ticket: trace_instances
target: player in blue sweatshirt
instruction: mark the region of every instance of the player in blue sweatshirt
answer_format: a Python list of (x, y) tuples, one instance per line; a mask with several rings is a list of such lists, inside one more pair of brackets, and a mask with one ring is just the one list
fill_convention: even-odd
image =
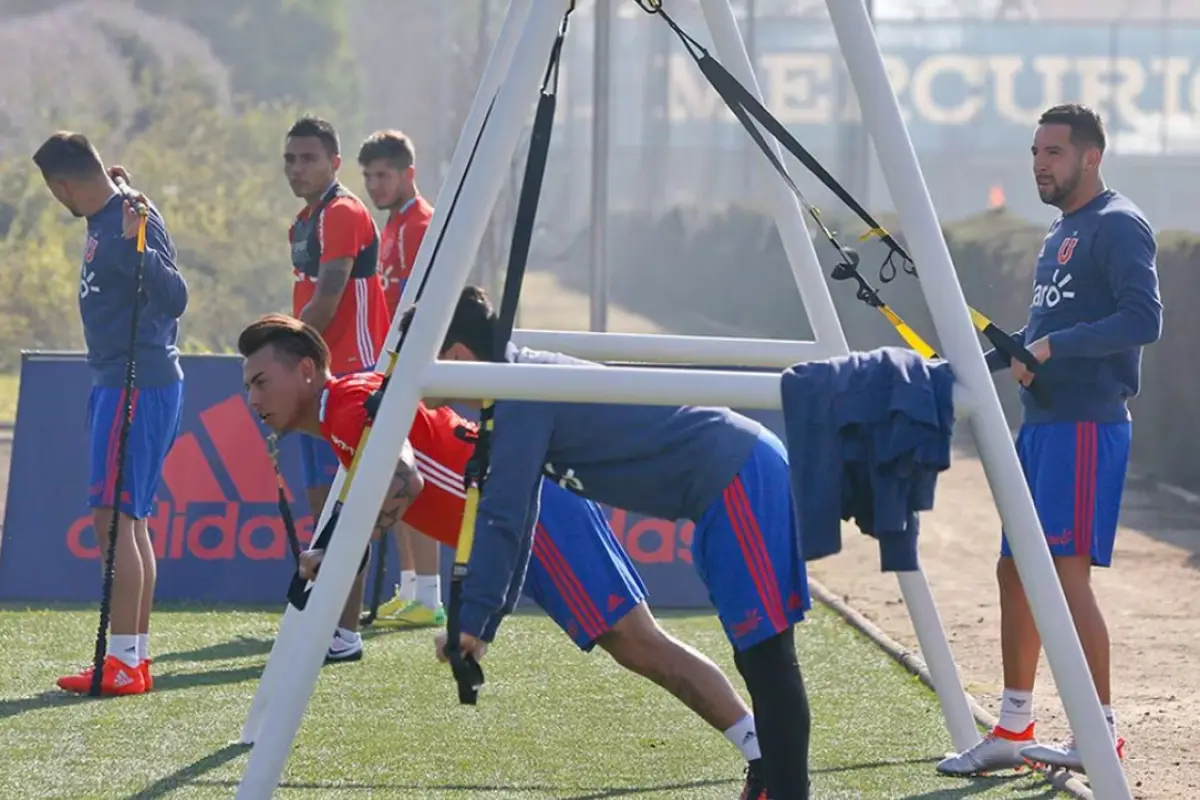
[[(111, 604), (109, 647), (101, 688), (104, 694), (138, 694), (150, 690), (148, 632), (156, 575), (156, 561), (146, 522), (152, 512), (163, 463), (179, 430), (184, 383), (177, 345), (180, 318), (188, 302), (187, 284), (175, 265), (175, 249), (160, 212), (150, 204), (141, 290), (135, 296), (135, 276), (140, 257), (135, 246), (140, 217), (112, 180), (120, 168), (106, 171), (98, 153), (81, 133), (59, 132), (50, 137), (33, 156), (53, 196), (76, 217), (87, 218), (87, 233), (80, 272), (79, 305), (93, 386), (88, 405), (90, 452), (89, 504), (101, 553), (107, 553), (109, 529), (115, 506), (120, 509)], [(114, 497), (120, 435), (126, 396), (126, 372), (129, 355), (134, 304), (139, 308), (135, 354), (136, 380), (132, 390), (133, 417), (127, 440), (120, 499)], [(90, 690), (92, 667), (58, 680), (59, 687), (82, 694)]]
[[(794, 645), (793, 628), (810, 606), (806, 571), (795, 532), (786, 450), (778, 438), (760, 424), (724, 408), (500, 401), (495, 404), (488, 474), (480, 499), (469, 576), (463, 584), (461, 619), (463, 651), (481, 656), (501, 621), (516, 605), (530, 556), (544, 475), (572, 492), (607, 505), (666, 520), (690, 519), (695, 525), (691, 556), (735, 652), (735, 662), (751, 696), (770, 799), (808, 798), (808, 753), (810, 713)], [(462, 293), (440, 355), (445, 360), (483, 361), (492, 352), (497, 318), (484, 291), (470, 286)], [(509, 347), (512, 362), (585, 363), (562, 355)]]
[[(1105, 186), (1099, 171), (1107, 136), (1097, 113), (1078, 104), (1052, 107), (1041, 116), (1032, 147), (1034, 173), (1041, 200), (1063, 212), (1050, 227), (1038, 257), (1028, 324), (1014, 335), (1041, 362), (1035, 376), (997, 351), (986, 354), (992, 372), (1008, 368), (1024, 388), (1034, 379), (1050, 394), (1049, 407), (1038, 407), (1022, 387), (1024, 419), (1015, 445), (1118, 752), (1123, 751), (1111, 707), (1109, 634), (1089, 581), (1092, 567), (1110, 567), (1131, 443), (1131, 419), (1127, 401), (1138, 393), (1142, 348), (1160, 339), (1163, 315), (1156, 266), (1156, 240), (1151, 227), (1133, 202)], [(1033, 690), (1041, 643), (1006, 537), (1002, 537), (998, 574), (1001, 603), (1001, 639), (1005, 687), (997, 726), (979, 745), (938, 764), (941, 772), (962, 775), (1017, 766), (1028, 760), (1081, 771), (1083, 767), (1073, 740), (1054, 746), (1037, 744), (1034, 734)]]

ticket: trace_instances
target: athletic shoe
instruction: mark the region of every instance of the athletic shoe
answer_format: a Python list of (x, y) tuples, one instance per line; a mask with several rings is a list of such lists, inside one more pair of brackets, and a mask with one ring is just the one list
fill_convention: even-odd
[[(1081, 773), (1085, 772), (1083, 762), (1077, 748), (1075, 738), (1071, 737), (1066, 743), (1057, 745), (1047, 745), (1037, 744), (1025, 747), (1021, 751), (1022, 757), (1028, 762), (1035, 764), (1043, 764), (1053, 767), (1057, 767)], [(1115, 743), (1116, 751), (1119, 759), (1123, 759), (1125, 739), (1118, 737)]]
[[(114, 656), (108, 655), (105, 659), (100, 693), (104, 696), (118, 696), (142, 694), (148, 690), (140, 667), (130, 667)], [(90, 666), (76, 674), (62, 677), (57, 680), (57, 685), (62, 689), (69, 692), (86, 695), (91, 691), (94, 668)]]
[(761, 758), (749, 762), (745, 771), (745, 782), (738, 800), (768, 800), (766, 789), (765, 780), (761, 773)]
[(380, 607), (375, 624), (386, 627), (426, 628), (444, 626), (446, 622), (446, 614), (443, 607), (432, 609), (419, 601), (415, 600), (390, 610), (386, 613), (384, 607)]
[(394, 594), (392, 598), (378, 607), (376, 614), (376, 620), (395, 614), (412, 601), (403, 599), (400, 595), (400, 587), (398, 584), (394, 586)]
[(346, 637), (340, 628), (335, 633), (325, 659), (325, 663), (336, 663), (358, 661), (363, 657), (363, 641), (361, 635), (356, 632)]
[(1015, 733), (996, 727), (978, 743), (962, 753), (948, 755), (936, 767), (938, 772), (947, 775), (963, 777), (981, 775), (994, 771), (1006, 769), (1018, 769), (1026, 766), (1021, 750), (1036, 744), (1033, 734), (1033, 723), (1023, 733)]
[(142, 674), (143, 680), (145, 684), (145, 690), (148, 692), (153, 689), (153, 678), (150, 671), (151, 659), (145, 659), (139, 663), (139, 669)]

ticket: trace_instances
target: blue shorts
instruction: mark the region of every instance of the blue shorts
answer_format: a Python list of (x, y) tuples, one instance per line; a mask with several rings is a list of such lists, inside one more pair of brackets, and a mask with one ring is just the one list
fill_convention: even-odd
[[(127, 437), (119, 511), (136, 519), (143, 519), (152, 515), (164, 462), (180, 430), (183, 400), (183, 381), (166, 386), (134, 389), (132, 397), (132, 420)], [(89, 506), (93, 508), (114, 508), (120, 434), (124, 412), (125, 392), (123, 388), (97, 386), (92, 389), (88, 404), (88, 430), (90, 443)]]
[(599, 506), (547, 481), (543, 481), (539, 516), (523, 593), (540, 606), (572, 639), (583, 651), (590, 651), (599, 637), (645, 600), (646, 589), (634, 565), (617, 539)]
[[(1022, 426), (1017, 436), (1016, 449), (1051, 553), (1056, 556), (1090, 555), (1092, 565), (1108, 568), (1111, 564), (1131, 445), (1132, 423), (1057, 422)], [(1001, 555), (1012, 557), (1007, 538), (1002, 534)]]
[(811, 605), (806, 570), (795, 529), (792, 493), (786, 451), (781, 441), (766, 429), (736, 477), (697, 522), (692, 545), (693, 562), (708, 591), (729, 640), (739, 652), (780, 633), (802, 620)]
[[(305, 488), (317, 488), (331, 486), (335, 479), (340, 463), (331, 445), (323, 439), (302, 433), (299, 441), (301, 454), (303, 478)], [(313, 515), (319, 515), (322, 509), (312, 509)]]

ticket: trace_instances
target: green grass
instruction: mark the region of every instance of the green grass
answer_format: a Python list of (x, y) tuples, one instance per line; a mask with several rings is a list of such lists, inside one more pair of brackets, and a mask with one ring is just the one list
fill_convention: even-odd
[[(650, 798), (731, 799), (740, 791), (741, 759), (728, 743), (650, 682), (626, 674), (604, 654), (581, 655), (544, 616), (519, 615), (507, 621), (486, 661), (489, 679), (476, 708), (458, 707), (447, 669), (433, 661), (429, 631), (372, 633), (363, 662), (324, 668), (276, 797), (285, 798)], [(0, 797), (74, 798), (231, 798), (246, 766), (246, 751), (234, 745), (277, 626), (277, 614), (245, 611), (159, 611), (155, 624), (156, 690), (147, 696), (99, 701), (67, 697), (53, 687), (54, 678), (88, 658), (96, 621), (95, 612), (0, 610), (0, 748), (5, 754)], [(814, 716), (812, 763), (816, 798), (980, 798), (1052, 798), (1056, 793), (1035, 775), (966, 780), (940, 778), (932, 764), (949, 746), (934, 697), (921, 684), (830, 613), (820, 609), (801, 630), (802, 661)], [(723, 635), (712, 617), (666, 617), (664, 626), (711, 656), (735, 676)]]

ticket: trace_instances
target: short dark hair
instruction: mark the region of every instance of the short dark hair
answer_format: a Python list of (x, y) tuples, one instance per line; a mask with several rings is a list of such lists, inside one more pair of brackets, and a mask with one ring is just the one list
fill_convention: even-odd
[[(463, 344), (480, 360), (489, 360), (493, 357), (496, 328), (498, 317), (485, 291), (477, 286), (468, 286), (463, 289), (441, 348), (442, 353), (457, 343)], [(413, 306), (405, 312), (401, 319), (400, 326), (401, 332), (406, 335), (417, 306)]]
[(1039, 125), (1059, 124), (1069, 126), (1071, 143), (1076, 146), (1093, 147), (1097, 148), (1103, 153), (1106, 147), (1106, 136), (1104, 124), (1098, 112), (1087, 106), (1073, 103), (1053, 106), (1042, 113), (1038, 121)]
[(37, 150), (31, 158), (47, 178), (87, 178), (105, 174), (103, 164), (97, 151), (84, 134), (70, 131), (59, 131), (51, 135)]
[(402, 171), (415, 164), (415, 148), (410, 138), (402, 132), (397, 130), (382, 130), (374, 133), (363, 142), (358, 153), (358, 162), (362, 167), (378, 159), (385, 159), (398, 169)]
[(275, 313), (263, 316), (245, 328), (238, 337), (237, 349), (244, 358), (248, 358), (268, 346), (273, 346), (278, 354), (286, 357), (294, 364), (305, 358), (312, 359), (318, 371), (322, 372), (328, 368), (331, 360), (328, 346), (317, 330), (307, 323), (285, 314)]
[(287, 138), (318, 138), (322, 143), (330, 157), (340, 155), (340, 144), (337, 132), (331, 122), (316, 116), (306, 116), (297, 120), (287, 132)]

